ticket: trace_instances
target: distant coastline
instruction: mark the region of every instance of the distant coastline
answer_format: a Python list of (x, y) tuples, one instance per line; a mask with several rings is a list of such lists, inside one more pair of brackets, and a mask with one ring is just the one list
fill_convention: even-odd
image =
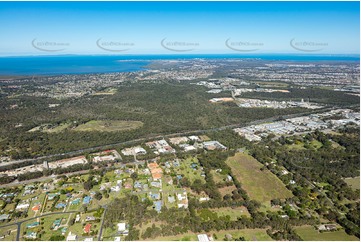
[(157, 60), (174, 60), (202, 58), (213, 59), (255, 59), (269, 61), (293, 61), (297, 62), (324, 61), (360, 61), (360, 55), (313, 55), (291, 54), (202, 54), (171, 55), (124, 55), (120, 56), (110, 55), (70, 55), (48, 56), (16, 56), (0, 57), (0, 76), (54, 75), (69, 74), (113, 73), (116, 72), (129, 72), (145, 70), (145, 67), (151, 62)]

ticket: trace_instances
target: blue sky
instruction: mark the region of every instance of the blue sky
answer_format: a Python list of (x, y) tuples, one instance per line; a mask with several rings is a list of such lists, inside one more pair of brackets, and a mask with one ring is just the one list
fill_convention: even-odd
[(360, 12), (359, 2), (0, 2), (0, 55), (85, 54), (128, 54), (227, 53), (288, 53), (311, 54), (359, 54)]

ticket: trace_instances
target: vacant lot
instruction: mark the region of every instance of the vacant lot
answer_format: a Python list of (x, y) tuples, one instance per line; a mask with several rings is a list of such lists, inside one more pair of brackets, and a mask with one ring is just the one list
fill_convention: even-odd
[(227, 177), (226, 175), (219, 173), (221, 172), (216, 172), (215, 170), (211, 170), (211, 173), (215, 182), (215, 183), (219, 183), (224, 181)]
[(243, 188), (247, 191), (251, 199), (253, 199), (263, 203), (275, 198), (283, 199), (285, 198), (292, 197), (292, 194), (278, 178), (268, 170), (261, 171), (262, 164), (250, 156), (242, 153), (238, 153), (234, 156), (229, 158), (226, 162), (231, 168), (232, 172), (241, 183)]
[(319, 241), (354, 241), (359, 240), (357, 237), (349, 235), (343, 230), (336, 231), (332, 232), (325, 232), (321, 233), (319, 232), (311, 226), (302, 226), (295, 229), (297, 234), (304, 240), (306, 241), (310, 241), (314, 240)]
[(123, 131), (135, 129), (139, 128), (143, 126), (143, 123), (139, 121), (130, 121), (110, 120), (93, 120), (81, 125), (80, 125), (73, 130), (78, 131), (93, 131), (110, 132)]
[(289, 86), (289, 84), (284, 82), (262, 82), (260, 81), (255, 83), (263, 87), (271, 87), (275, 88), (278, 87), (282, 88), (280, 87), (284, 88)]
[(360, 177), (356, 177), (354, 178), (345, 178), (344, 181), (350, 186), (354, 189), (360, 189)]
[(114, 95), (117, 91), (117, 89), (113, 88), (110, 88), (106, 89), (102, 91), (97, 92), (91, 95)]
[(222, 196), (222, 197), (226, 195), (227, 194), (232, 195), (232, 191), (237, 190), (236, 186), (234, 185), (230, 186), (228, 186), (221, 188), (218, 189), (220, 193)]
[(250, 215), (246, 207), (242, 206), (241, 207), (231, 208), (223, 208), (211, 209), (212, 212), (216, 212), (218, 216), (225, 216), (229, 215), (231, 220), (237, 220), (239, 217), (244, 216), (250, 217)]
[[(288, 145), (289, 150), (290, 149), (305, 150), (306, 148), (305, 149), (305, 144), (302, 142), (299, 141), (294, 144), (290, 145)], [(311, 148), (312, 146), (314, 149), (318, 149), (322, 147), (322, 143), (316, 140), (312, 140), (309, 144)]]

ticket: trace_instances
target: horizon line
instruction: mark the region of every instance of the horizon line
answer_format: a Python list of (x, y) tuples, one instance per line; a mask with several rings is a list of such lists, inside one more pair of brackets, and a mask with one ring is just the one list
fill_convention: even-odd
[(56, 55), (52, 54), (32, 54), (10, 55), (1, 55), (0, 53), (0, 58), (13, 57), (49, 57), (80, 56), (120, 56), (118, 57), (125, 56), (188, 56), (195, 55), (193, 56), (216, 55), (226, 55), (245, 56), (268, 55), (289, 55), (312, 56), (356, 56), (360, 57), (360, 53), (303, 53), (296, 53), (290, 52), (292, 53), (278, 52), (271, 52), (269, 53), (159, 53), (129, 54), (131, 53), (125, 54), (108, 54), (104, 53), (94, 54), (90, 53), (78, 54), (60, 54)]

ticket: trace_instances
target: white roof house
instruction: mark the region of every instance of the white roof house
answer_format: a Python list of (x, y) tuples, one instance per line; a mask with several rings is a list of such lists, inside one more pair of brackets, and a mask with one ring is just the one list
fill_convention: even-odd
[(185, 151), (193, 151), (197, 149), (193, 146), (191, 145), (190, 145), (186, 146), (184, 148)]
[(93, 162), (97, 162), (108, 161), (113, 161), (117, 158), (112, 155), (107, 155), (105, 156), (96, 156), (93, 158)]
[(200, 141), (200, 138), (197, 136), (188, 136), (189, 139), (193, 141)]
[(147, 153), (145, 149), (141, 147), (135, 147), (134, 150), (135, 153), (138, 154), (146, 154)]
[(198, 241), (203, 242), (209, 242), (210, 241), (207, 235), (205, 234), (199, 234), (198, 236), (197, 234), (198, 240)]
[(69, 231), (68, 237), (67, 235), (66, 241), (76, 241), (77, 239), (77, 235), (73, 234), (70, 232)]
[(127, 230), (126, 229), (126, 223), (119, 223), (117, 224), (118, 230), (119, 232)]
[(27, 208), (31, 205), (27, 203), (25, 204), (18, 204), (16, 208), (16, 210), (28, 209)]
[(147, 153), (146, 150), (139, 146), (135, 146), (137, 147), (126, 148), (121, 151), (125, 156), (130, 156), (136, 154), (136, 155), (141, 154), (143, 155)]

